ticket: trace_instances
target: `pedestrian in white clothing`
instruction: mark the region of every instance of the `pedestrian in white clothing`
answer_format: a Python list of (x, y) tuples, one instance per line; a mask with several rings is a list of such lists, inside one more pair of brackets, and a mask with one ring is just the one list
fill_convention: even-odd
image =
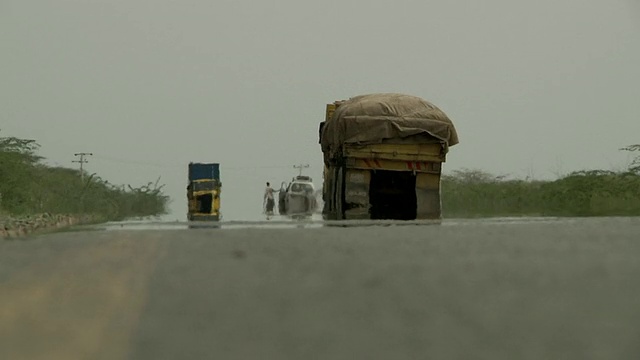
[(264, 202), (266, 205), (266, 213), (273, 213), (273, 211), (275, 203), (274, 196), (274, 192), (278, 192), (280, 190), (275, 190), (271, 187), (269, 182), (266, 182), (266, 186), (264, 196)]

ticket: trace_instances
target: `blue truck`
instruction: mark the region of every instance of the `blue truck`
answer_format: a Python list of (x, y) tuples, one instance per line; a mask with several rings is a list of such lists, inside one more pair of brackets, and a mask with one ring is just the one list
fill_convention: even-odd
[(220, 163), (189, 163), (188, 172), (188, 184), (187, 188), (188, 210), (188, 221), (218, 221), (221, 219), (220, 208), (221, 181), (220, 176)]

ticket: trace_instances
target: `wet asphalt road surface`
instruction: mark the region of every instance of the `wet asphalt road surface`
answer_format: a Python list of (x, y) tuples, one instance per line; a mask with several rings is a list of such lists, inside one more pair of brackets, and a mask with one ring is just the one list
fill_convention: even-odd
[(437, 225), (290, 228), (164, 229), (66, 232), (37, 236), (23, 240), (0, 241), (0, 359), (456, 359), (640, 359), (640, 218), (595, 218), (540, 221), (452, 221)]

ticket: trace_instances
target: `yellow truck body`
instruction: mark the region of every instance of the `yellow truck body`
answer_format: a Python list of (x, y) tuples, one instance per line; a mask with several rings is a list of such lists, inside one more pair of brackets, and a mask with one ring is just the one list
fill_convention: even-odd
[(218, 163), (189, 163), (188, 182), (187, 190), (188, 212), (187, 216), (189, 221), (217, 221), (221, 219), (220, 208), (220, 196), (221, 192), (220, 167)]
[(220, 214), (220, 200), (221, 188), (216, 184), (209, 184), (214, 181), (208, 180), (197, 180), (192, 182), (193, 187), (197, 189), (199, 185), (207, 188), (203, 190), (195, 190), (191, 189), (187, 192), (188, 204), (188, 211), (190, 220), (202, 220), (206, 219), (213, 220), (219, 220)]

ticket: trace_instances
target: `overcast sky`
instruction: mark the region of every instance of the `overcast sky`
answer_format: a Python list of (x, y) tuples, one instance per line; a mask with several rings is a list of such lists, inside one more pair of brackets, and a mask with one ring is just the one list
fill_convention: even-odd
[(372, 92), (401, 92), (426, 98), (448, 114), (458, 130), (461, 143), (451, 148), (444, 172), (467, 167), (520, 177), (549, 178), (578, 169), (621, 169), (630, 157), (617, 149), (640, 141), (640, 8), (636, 0), (482, 0), (393, 0), (263, 1), (217, 0), (0, 0), (0, 135), (37, 139), (48, 163), (72, 167), (75, 152), (93, 152), (86, 169), (115, 183), (141, 185), (160, 177), (173, 201), (169, 219), (185, 220), (187, 164), (191, 161), (220, 162), (223, 185), (222, 211), (225, 219), (250, 219), (260, 213), (265, 180), (277, 185), (295, 175), (294, 164), (307, 162), (317, 187), (321, 187), (322, 157), (317, 136), (318, 123), (324, 119), (325, 103)]

